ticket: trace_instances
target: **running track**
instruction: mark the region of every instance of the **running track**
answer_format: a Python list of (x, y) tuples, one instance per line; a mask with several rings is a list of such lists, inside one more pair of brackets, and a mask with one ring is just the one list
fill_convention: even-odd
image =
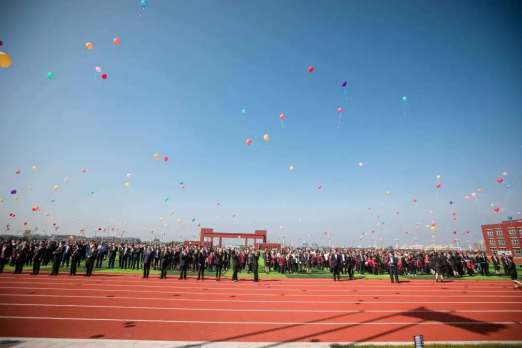
[(247, 280), (234, 283), (227, 279), (198, 281), (191, 279), (180, 281), (173, 277), (163, 281), (156, 277), (143, 281), (139, 275), (99, 274), (87, 279), (81, 276), (72, 278), (63, 274), (58, 277), (4, 274), (0, 274), (0, 337), (37, 337), (123, 339), (143, 340), (237, 342), (411, 342), (414, 334), (423, 334), (426, 341), (522, 341), (522, 291), (513, 290), (510, 281), (454, 281), (441, 284), (425, 280), (408, 280), (398, 285), (385, 280), (362, 280), (335, 282), (328, 279), (263, 279), (258, 283)]

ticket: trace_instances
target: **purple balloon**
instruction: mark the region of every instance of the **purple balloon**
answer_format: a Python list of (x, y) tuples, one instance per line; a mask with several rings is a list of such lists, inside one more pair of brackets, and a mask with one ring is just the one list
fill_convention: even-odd
[(345, 87), (347, 84), (347, 82), (345, 81), (342, 82), (342, 87)]
[(17, 193), (17, 191), (13, 189), (12, 191), (11, 189), (11, 193), (12, 195)]
[(451, 202), (450, 200), (449, 204), (453, 204), (452, 200)]

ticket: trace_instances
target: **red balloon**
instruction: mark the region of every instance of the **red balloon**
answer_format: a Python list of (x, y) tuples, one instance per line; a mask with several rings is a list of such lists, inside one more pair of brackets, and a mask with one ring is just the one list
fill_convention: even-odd
[(320, 190), (322, 187), (323, 186), (319, 185), (316, 187)]
[(98, 228), (98, 231), (101, 231), (101, 228)]
[(166, 155), (164, 158), (165, 163), (166, 161), (167, 163), (169, 159)]
[(453, 234), (457, 234), (457, 231), (453, 231)]
[(454, 212), (451, 214), (454, 216), (457, 214)]
[(416, 203), (417, 201), (416, 197), (415, 199), (414, 197), (413, 202)]
[(112, 227), (111, 230), (114, 231), (114, 227)]
[(408, 233), (408, 231), (405, 231), (404, 234), (407, 235)]
[(202, 225), (200, 224), (196, 225), (199, 227)]
[(108, 74), (104, 73), (101, 75), (102, 79), (105, 79), (103, 80), (107, 79), (107, 75)]
[(471, 230), (466, 230), (466, 234), (467, 232), (469, 235), (470, 231)]
[(308, 70), (310, 73), (314, 71), (314, 67), (313, 66), (309, 66), (311, 67), (308, 67)]
[(500, 208), (498, 207), (494, 207), (494, 211), (497, 212), (499, 212)]
[(437, 182), (436, 187), (438, 190), (441, 186), (441, 184), (439, 183), (438, 184)]
[(499, 177), (497, 180), (498, 183), (502, 183), (503, 182), (503, 178)]
[(27, 222), (22, 223), (25, 225), (27, 225)]
[(252, 140), (251, 139), (247, 139), (246, 142), (246, 143), (249, 147), (252, 143)]
[(454, 239), (453, 238), (452, 243), (456, 243), (456, 239)]
[(280, 114), (279, 118), (282, 120), (286, 119), (285, 118), (285, 115), (284, 114)]
[(342, 108), (338, 108), (338, 112), (341, 113), (343, 112), (343, 109)]
[(3, 43), (0, 39), (0, 47), (1, 45), (2, 47)]

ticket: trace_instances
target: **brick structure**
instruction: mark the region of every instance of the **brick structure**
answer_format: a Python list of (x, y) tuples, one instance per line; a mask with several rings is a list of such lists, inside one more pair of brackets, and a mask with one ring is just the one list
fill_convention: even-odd
[(494, 253), (512, 255), (516, 263), (522, 263), (522, 220), (518, 219), (519, 220), (511, 220), (503, 221), (499, 224), (483, 225), (481, 227), (488, 255), (493, 255)]
[[(199, 243), (208, 243), (212, 246), (214, 242), (214, 238), (218, 240), (218, 246), (222, 248), (222, 242), (223, 238), (238, 239), (245, 239), (245, 248), (248, 248), (248, 240), (254, 240), (254, 246), (257, 251), (259, 247), (258, 239), (262, 245), (266, 244), (267, 240), (267, 230), (255, 230), (254, 233), (238, 233), (218, 232), (214, 232), (214, 230), (210, 228), (202, 228), (200, 234), (200, 239)], [(205, 242), (205, 239), (210, 239), (210, 242)], [(272, 245), (277, 245), (275, 244), (269, 244)]]

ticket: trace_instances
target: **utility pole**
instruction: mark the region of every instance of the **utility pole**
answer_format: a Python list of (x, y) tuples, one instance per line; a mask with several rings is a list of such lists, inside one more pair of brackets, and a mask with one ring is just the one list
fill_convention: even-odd
[(396, 238), (393, 240), (397, 243), (396, 244), (395, 248), (398, 249), (399, 249), (398, 239)]

